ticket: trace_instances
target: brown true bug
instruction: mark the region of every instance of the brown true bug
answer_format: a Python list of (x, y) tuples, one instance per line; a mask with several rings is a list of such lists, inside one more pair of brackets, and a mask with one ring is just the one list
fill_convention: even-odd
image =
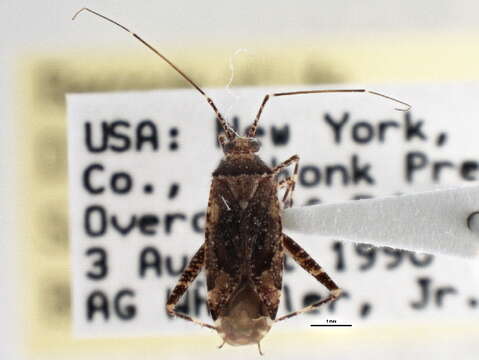
[[(260, 143), (255, 137), (257, 126), (264, 107), (271, 97), (307, 94), (330, 93), (367, 93), (383, 97), (406, 106), (405, 112), (411, 108), (408, 104), (380, 93), (364, 89), (316, 90), (274, 93), (265, 96), (254, 121), (245, 136), (240, 136), (225, 120), (214, 103), (200, 87), (169, 60), (139, 36), (117, 22), (88, 8), (82, 8), (74, 15), (73, 20), (81, 11), (88, 11), (122, 28), (159, 56), (174, 69), (204, 97), (213, 110), (224, 131), (218, 138), (224, 152), (224, 157), (214, 172), (208, 203), (205, 242), (194, 255), (168, 299), (166, 307), (168, 314), (176, 316), (217, 331), (225, 343), (232, 345), (257, 344), (260, 352), (260, 342), (274, 323), (317, 308), (321, 305), (337, 299), (342, 291), (316, 261), (309, 256), (295, 241), (282, 232), (281, 209), (292, 206), (292, 197), (298, 172), (299, 155), (295, 155), (272, 169), (256, 155), (260, 148)], [(302, 309), (276, 318), (282, 286), (283, 263), (285, 252), (330, 291), (329, 296)], [(208, 324), (175, 310), (175, 306), (203, 268), (206, 272), (208, 294), (207, 299), (208, 307), (215, 325)], [(293, 175), (279, 182), (278, 175), (284, 168), (294, 165)], [(278, 197), (278, 191), (281, 187), (286, 189), (281, 201)]]

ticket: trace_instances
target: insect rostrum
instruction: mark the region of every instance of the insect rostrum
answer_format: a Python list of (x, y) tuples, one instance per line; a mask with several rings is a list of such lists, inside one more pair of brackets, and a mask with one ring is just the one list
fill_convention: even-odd
[[(309, 256), (295, 241), (282, 232), (281, 212), (284, 208), (292, 206), (292, 197), (298, 172), (299, 157), (295, 155), (272, 169), (266, 165), (257, 154), (260, 149), (260, 142), (255, 138), (257, 126), (264, 108), (270, 98), (294, 95), (328, 93), (368, 93), (392, 100), (410, 108), (407, 104), (380, 93), (363, 89), (314, 90), (274, 93), (265, 96), (252, 125), (244, 136), (240, 136), (226, 121), (212, 100), (196, 83), (156, 49), (136, 34), (117, 22), (93, 10), (83, 8), (78, 11), (73, 18), (83, 11), (88, 11), (118, 26), (129, 33), (164, 60), (202, 95), (213, 110), (224, 131), (218, 140), (222, 146), (224, 157), (214, 172), (208, 204), (205, 241), (194, 255), (168, 299), (166, 307), (168, 313), (218, 331), (224, 342), (233, 345), (259, 344), (274, 323), (314, 309), (339, 297), (342, 291), (313, 258)], [(291, 257), (330, 291), (329, 296), (302, 309), (280, 317), (276, 317), (281, 294), (284, 255)], [(208, 293), (207, 302), (214, 324), (208, 324), (175, 310), (175, 306), (202, 269), (206, 272)], [(278, 174), (288, 166), (294, 166), (293, 175), (279, 182)], [(285, 189), (284, 196), (278, 199), (278, 189)]]

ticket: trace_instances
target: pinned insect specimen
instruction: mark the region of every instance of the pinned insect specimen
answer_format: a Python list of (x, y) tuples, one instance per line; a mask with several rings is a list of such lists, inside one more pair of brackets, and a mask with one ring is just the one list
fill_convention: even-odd
[[(233, 345), (258, 344), (275, 323), (317, 308), (322, 305), (335, 300), (340, 296), (341, 290), (316, 261), (312, 258), (292, 239), (282, 232), (281, 210), (293, 205), (292, 197), (298, 172), (299, 156), (295, 155), (273, 168), (266, 165), (256, 153), (260, 150), (260, 144), (255, 136), (259, 120), (265, 106), (271, 98), (296, 95), (330, 93), (367, 93), (389, 99), (409, 108), (408, 104), (380, 93), (364, 89), (314, 90), (273, 93), (264, 97), (256, 117), (244, 136), (239, 135), (226, 121), (211, 98), (188, 76), (157, 50), (139, 36), (114, 20), (87, 8), (77, 11), (73, 19), (82, 11), (88, 11), (118, 26), (129, 33), (164, 60), (201, 94), (212, 109), (224, 132), (218, 139), (225, 155), (213, 174), (207, 212), (205, 242), (194, 255), (168, 299), (166, 307), (168, 313), (217, 331), (225, 343)], [(282, 287), (283, 261), (286, 254), (290, 256), (304, 269), (329, 290), (329, 296), (302, 309), (276, 318)], [(208, 294), (207, 303), (214, 324), (208, 324), (175, 310), (176, 305), (202, 269), (206, 272)], [(282, 170), (290, 166), (294, 169), (292, 175), (281, 181), (277, 178)], [(285, 189), (280, 201), (278, 189)]]

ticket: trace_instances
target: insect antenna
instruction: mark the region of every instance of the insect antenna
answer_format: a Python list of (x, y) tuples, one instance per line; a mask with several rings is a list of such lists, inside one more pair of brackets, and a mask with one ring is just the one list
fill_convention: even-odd
[(411, 107), (410, 105), (404, 102), (397, 99), (381, 93), (365, 89), (332, 89), (328, 90), (310, 90), (302, 91), (286, 92), (269, 94), (265, 95), (255, 119), (251, 127), (249, 128), (247, 136), (250, 137), (255, 137), (256, 131), (260, 117), (266, 104), (271, 97), (275, 97), (295, 95), (311, 94), (332, 93), (366, 93), (388, 99), (402, 105), (406, 108), (395, 108), (395, 110), (402, 111), (409, 111)]
[(88, 8), (82, 8), (76, 12), (72, 18), (74, 21), (78, 15), (83, 11), (87, 11), (106, 20), (110, 22), (131, 34), (135, 38), (152, 51), (167, 63), (175, 70), (204, 97), (215, 113), (217, 118), (224, 130), (229, 140), (231, 140), (238, 135), (225, 120), (210, 97), (188, 76), (167, 58), (151, 45), (143, 39), (138, 35), (119, 23), (95, 11)]

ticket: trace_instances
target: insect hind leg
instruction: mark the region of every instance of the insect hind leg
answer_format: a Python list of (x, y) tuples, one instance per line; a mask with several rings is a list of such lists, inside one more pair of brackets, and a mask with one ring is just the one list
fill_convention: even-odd
[(309, 273), (328, 289), (330, 293), (328, 297), (303, 308), (299, 310), (285, 315), (275, 320), (275, 322), (281, 321), (312, 310), (316, 309), (322, 305), (329, 302), (334, 301), (341, 295), (341, 290), (317, 262), (292, 239), (283, 233), (283, 246), (287, 253), (305, 270)]
[(173, 290), (169, 295), (166, 307), (168, 314), (174, 316), (190, 321), (201, 326), (216, 330), (215, 326), (203, 322), (186, 314), (175, 311), (175, 307), (184, 294), (204, 267), (205, 259), (205, 246), (203, 244), (190, 261), (186, 269), (184, 270), (180, 279)]

